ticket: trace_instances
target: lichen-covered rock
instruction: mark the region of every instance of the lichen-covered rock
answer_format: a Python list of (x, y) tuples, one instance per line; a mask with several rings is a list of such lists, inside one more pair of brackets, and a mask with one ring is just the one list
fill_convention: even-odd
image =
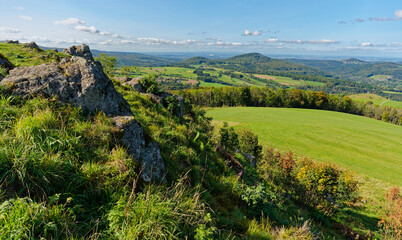
[(142, 159), (141, 164), (144, 169), (143, 170), (142, 175), (141, 175), (144, 181), (148, 182), (155, 178), (159, 180), (166, 181), (165, 178), (165, 169), (164, 162), (160, 154), (160, 150), (156, 142), (151, 142), (151, 143), (147, 145), (145, 149), (144, 148), (141, 157)]
[(8, 71), (14, 68), (15, 67), (12, 63), (8, 61), (8, 59), (1, 54), (0, 55), (0, 66), (4, 68)]
[(129, 105), (125, 99), (116, 91), (111, 81), (98, 65), (96, 62), (80, 57), (73, 57), (71, 60), (62, 64), (52, 63), (48, 65), (44, 64), (37, 66), (15, 68), (11, 70), (9, 75), (0, 82), (0, 84), (11, 85), (15, 94), (25, 97), (36, 96), (40, 95), (46, 97), (57, 96), (60, 101), (74, 104), (83, 108), (91, 112), (102, 111), (109, 115), (132, 115)]
[(122, 78), (118, 80), (124, 85), (127, 85), (132, 87), (132, 89), (144, 95), (146, 95), (150, 97), (151, 101), (155, 102), (155, 103), (163, 105), (166, 108), (168, 108), (170, 104), (174, 104), (174, 106), (172, 110), (173, 114), (179, 118), (183, 118), (184, 114), (184, 98), (178, 95), (176, 95), (166, 91), (163, 91), (156, 95), (157, 94), (146, 93), (145, 89), (140, 82), (141, 78), (133, 78), (135, 79), (127, 78)]
[(172, 110), (174, 115), (175, 115), (179, 118), (183, 118), (184, 114), (184, 109), (183, 111), (184, 103), (184, 98), (178, 95), (173, 94), (168, 92), (162, 92), (162, 93), (158, 95), (162, 98), (162, 101), (161, 101), (165, 108), (168, 108), (169, 104), (172, 104), (171, 100), (175, 102), (175, 105), (173, 109)]
[(145, 140), (144, 134), (143, 130), (138, 122), (131, 116), (125, 116), (123, 117), (119, 116), (113, 118), (116, 126), (123, 132), (122, 136), (120, 140), (127, 148), (128, 153), (137, 161), (140, 163), (142, 171), (141, 177), (145, 182), (149, 182), (153, 179), (161, 180), (162, 181), (166, 181), (165, 176), (165, 168), (163, 160), (160, 154), (160, 150), (157, 143), (153, 141), (148, 143)]
[(19, 41), (17, 40), (5, 40), (5, 43), (10, 44), (19, 44)]
[(38, 45), (34, 42), (32, 42), (24, 44), (25, 49), (26, 48), (35, 49), (39, 51), (43, 50), (41, 49), (40, 49)]
[(124, 83), (123, 84), (123, 85), (127, 85), (131, 87), (132, 87), (132, 89), (136, 91), (141, 93), (145, 93), (146, 92), (145, 89), (140, 82), (141, 78), (140, 77), (136, 77), (138, 78), (130, 79)]
[(63, 52), (67, 53), (73, 56), (83, 57), (84, 58), (90, 61), (94, 61), (92, 54), (88, 45), (84, 44), (80, 45), (73, 46), (69, 48), (63, 50)]

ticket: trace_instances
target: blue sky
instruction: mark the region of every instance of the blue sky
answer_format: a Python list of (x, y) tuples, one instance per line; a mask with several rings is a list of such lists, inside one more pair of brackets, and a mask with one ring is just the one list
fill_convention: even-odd
[(280, 1), (260, 0), (204, 0), (200, 1), (186, 0), (149, 0), (143, 1), (129, 0), (70, 0), (66, 1), (54, 0), (0, 0), (0, 17), (0, 40), (17, 39), (23, 42), (34, 41), (43, 46), (56, 47), (66, 47), (74, 44), (87, 43), (91, 48), (112, 51), (149, 52), (219, 51), (236, 52), (260, 52), (266, 54), (294, 54), (393, 57), (399, 57), (402, 52), (402, 1), (340, 0), (332, 1), (324, 0), (316, 1), (284, 0)]

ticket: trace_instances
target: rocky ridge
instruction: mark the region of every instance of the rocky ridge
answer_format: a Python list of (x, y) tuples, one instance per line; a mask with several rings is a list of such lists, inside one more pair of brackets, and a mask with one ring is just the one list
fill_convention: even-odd
[[(48, 98), (52, 97), (56, 97), (60, 102), (74, 105), (92, 113), (98, 111), (102, 111), (113, 119), (117, 128), (122, 132), (121, 142), (127, 147), (128, 152), (136, 161), (140, 162), (143, 169), (141, 177), (144, 181), (149, 182), (152, 178), (165, 181), (165, 169), (163, 160), (157, 143), (153, 141), (147, 141), (140, 125), (135, 119), (128, 103), (114, 87), (112, 82), (104, 72), (101, 64), (93, 59), (91, 51), (87, 45), (82, 45), (78, 46), (73, 46), (63, 51), (70, 54), (71, 58), (65, 58), (59, 63), (44, 64), (36, 66), (14, 68), (10, 71), (8, 76), (1, 80), (0, 84), (10, 86), (15, 94), (25, 98), (35, 97), (39, 96)], [(0, 65), (2, 59), (0, 55)]]

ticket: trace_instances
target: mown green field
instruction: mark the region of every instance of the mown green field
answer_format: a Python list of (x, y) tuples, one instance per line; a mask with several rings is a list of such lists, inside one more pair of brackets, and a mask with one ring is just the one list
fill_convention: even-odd
[(265, 146), (271, 146), (284, 150), (290, 150), (301, 156), (306, 156), (321, 161), (331, 162), (361, 174), (394, 184), (402, 186), (402, 127), (364, 117), (336, 112), (318, 110), (302, 109), (277, 108), (235, 107), (233, 108), (217, 108), (208, 110), (206, 114), (220, 123), (224, 121), (230, 122), (235, 128), (248, 127), (258, 134), (260, 142)]
[(279, 76), (275, 76), (258, 74), (254, 74), (255, 77), (266, 79), (270, 79), (280, 84), (290, 86), (302, 86), (306, 85), (317, 86), (324, 86), (325, 84), (326, 83), (310, 81), (299, 80), (295, 80), (291, 78), (287, 77)]
[(375, 80), (380, 81), (384, 81), (392, 78), (392, 76), (390, 75), (382, 75), (378, 74), (380, 75), (374, 75), (369, 78)]
[(373, 102), (374, 105), (389, 106), (395, 107), (398, 108), (402, 108), (402, 102), (399, 101), (389, 100), (388, 99), (375, 94), (357, 94), (353, 95), (350, 95), (349, 97), (354, 100), (363, 102), (367, 102), (369, 101)]

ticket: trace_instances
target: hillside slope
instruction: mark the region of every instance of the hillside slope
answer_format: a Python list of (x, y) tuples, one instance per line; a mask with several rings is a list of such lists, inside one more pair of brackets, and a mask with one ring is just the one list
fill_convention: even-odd
[(320, 110), (298, 109), (239, 107), (241, 108), (217, 108), (208, 111), (208, 115), (219, 121), (229, 121), (237, 127), (250, 127), (254, 132), (258, 132), (261, 141), (264, 145), (282, 149), (291, 149), (298, 154), (316, 159), (341, 165), (359, 173), (385, 181), (393, 184), (402, 185), (402, 169), (398, 166), (402, 165), (402, 127), (359, 116)]
[[(44, 51), (7, 44), (8, 53), (1, 52), (4, 57), (21, 55), (17, 59), (27, 67), (13, 69), (0, 83), (0, 239), (281, 239), (354, 238), (358, 235), (364, 239), (383, 236), (377, 224), (380, 216), (362, 211), (364, 203), (358, 196), (358, 184), (352, 173), (334, 166), (295, 157), (290, 153), (283, 155), (261, 147), (255, 134), (251, 131), (237, 132), (225, 126), (216, 134), (204, 110), (190, 104), (179, 97), (160, 92), (154, 78), (150, 76), (138, 83), (144, 90), (139, 92), (132, 86), (117, 81), (102, 71), (101, 63), (94, 61), (88, 46), (73, 46), (64, 53), (51, 58), (42, 58)], [(161, 177), (158, 169), (161, 160), (166, 170)], [(174, 110), (181, 107), (184, 115), (177, 115)], [(44, 65), (34, 66), (39, 58), (43, 60)], [(147, 165), (144, 156), (149, 156), (151, 165)], [(95, 102), (80, 101), (80, 99), (89, 99)], [(168, 95), (163, 102), (161, 94)]]

